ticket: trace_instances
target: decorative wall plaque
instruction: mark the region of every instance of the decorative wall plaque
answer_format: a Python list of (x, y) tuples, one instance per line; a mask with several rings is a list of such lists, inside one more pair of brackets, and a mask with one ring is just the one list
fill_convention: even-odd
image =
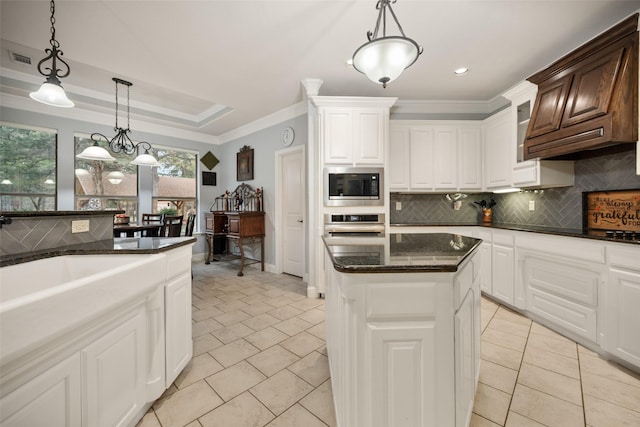
[(640, 189), (633, 189), (631, 190), (623, 190), (596, 192), (584, 193), (584, 207), (585, 215), (584, 222), (586, 230), (628, 231), (640, 232)]
[(209, 151), (199, 160), (210, 170), (212, 169), (219, 163), (219, 159), (217, 159), (215, 155)]
[(246, 145), (241, 148), (237, 154), (237, 181), (245, 181), (254, 179), (254, 170), (253, 166), (254, 154), (254, 150)]

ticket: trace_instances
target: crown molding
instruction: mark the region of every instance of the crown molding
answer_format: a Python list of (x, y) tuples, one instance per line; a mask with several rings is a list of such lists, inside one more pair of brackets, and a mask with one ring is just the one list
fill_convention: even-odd
[[(57, 108), (48, 106), (34, 101), (27, 97), (4, 93), (0, 102), (0, 106), (4, 108), (11, 108), (19, 110), (59, 117), (71, 120), (75, 120), (109, 126), (113, 126), (113, 115), (109, 114), (81, 109), (77, 107), (71, 108)], [(137, 119), (136, 122), (136, 131), (178, 138), (216, 145), (220, 144), (219, 140), (216, 136), (199, 133), (167, 126), (150, 123)]]
[(223, 144), (251, 134), (269, 127), (273, 126), (302, 115), (307, 114), (307, 102), (299, 102), (297, 103), (247, 124), (219, 136), (219, 143)]

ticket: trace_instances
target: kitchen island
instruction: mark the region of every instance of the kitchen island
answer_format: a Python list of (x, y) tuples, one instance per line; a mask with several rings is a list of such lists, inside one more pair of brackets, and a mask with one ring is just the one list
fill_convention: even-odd
[(367, 238), (344, 240), (325, 238), (326, 316), (326, 337), (337, 422), (340, 427), (391, 427), (396, 426), (415, 427), (469, 426), (479, 370), (480, 352), (480, 300), (479, 275), (481, 260), (478, 249), (482, 240), (446, 233), (432, 234), (392, 234), (382, 238)]
[(191, 359), (193, 350), (191, 327), (191, 265), (193, 237), (169, 238), (108, 239), (79, 245), (69, 245), (1, 257), (0, 280), (0, 425), (21, 426), (136, 425), (151, 405), (171, 384)]

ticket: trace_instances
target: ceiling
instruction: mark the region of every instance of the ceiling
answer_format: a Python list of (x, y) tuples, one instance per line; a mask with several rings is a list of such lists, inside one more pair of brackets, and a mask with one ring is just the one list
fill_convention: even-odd
[[(417, 41), (425, 49), (419, 60), (384, 89), (345, 64), (357, 47), (366, 42), (366, 32), (374, 29), (377, 13), (374, 0), (164, 0), (57, 0), (56, 5), (56, 36), (72, 73), (61, 82), (77, 106), (69, 115), (89, 111), (114, 115), (114, 76), (131, 81), (132, 130), (137, 120), (185, 130), (221, 143), (241, 127), (303, 101), (302, 79), (315, 78), (323, 80), (320, 95), (373, 96), (393, 96), (402, 101), (442, 101), (488, 103), (509, 88), (639, 9), (640, 1), (587, 0), (547, 1), (456, 1), (400, 0), (392, 6), (407, 36)], [(23, 97), (44, 81), (35, 68), (50, 43), (49, 1), (1, 0), (0, 5), (1, 71), (0, 92), (8, 98)], [(10, 60), (10, 51), (33, 58), (30, 67)], [(454, 76), (453, 70), (462, 66), (471, 68), (465, 76)], [(388, 34), (397, 34), (396, 26), (389, 23)]]

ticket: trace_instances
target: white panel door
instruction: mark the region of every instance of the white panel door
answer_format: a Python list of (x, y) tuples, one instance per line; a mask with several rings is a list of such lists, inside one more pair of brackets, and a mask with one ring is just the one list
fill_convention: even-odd
[(324, 146), (324, 162), (327, 164), (349, 164), (353, 163), (353, 116), (352, 109), (348, 108), (326, 109), (323, 113), (323, 129), (322, 127)]
[(165, 385), (168, 388), (191, 359), (193, 352), (192, 332), (191, 281), (190, 273), (185, 273), (165, 286), (165, 354), (166, 366)]
[(304, 160), (301, 149), (286, 155), (282, 156), (283, 214), (283, 272), (297, 276), (302, 277), (304, 273), (304, 229), (303, 225), (305, 196)]
[(474, 322), (474, 290), (470, 289), (467, 293), (461, 305), (458, 309), (454, 317), (455, 327), (455, 333), (454, 340), (455, 350), (456, 420), (456, 427), (465, 427), (469, 425), (471, 417), (475, 393), (475, 342), (474, 337), (475, 333)]
[(51, 427), (81, 427), (81, 369), (80, 354), (76, 353), (58, 364), (32, 379), (7, 395), (0, 400), (0, 425), (8, 427), (44, 426)]
[(434, 171), (432, 166), (434, 161), (434, 127), (417, 127), (410, 130), (410, 185), (412, 189), (432, 189), (434, 186)]
[[(640, 367), (640, 309), (640, 269), (620, 268), (614, 267), (609, 270), (609, 282), (606, 287), (607, 300), (604, 308), (605, 318), (605, 336), (604, 347), (608, 352)], [(636, 266), (640, 265), (636, 257)]]
[(458, 154), (457, 145), (457, 131), (455, 127), (436, 127), (434, 133), (434, 138), (435, 156), (432, 163), (435, 176), (434, 188), (438, 190), (455, 189), (458, 187), (457, 176), (457, 158)]
[(511, 140), (512, 133), (511, 132), (510, 110), (507, 109), (485, 120), (483, 135), (484, 157), (484, 176), (485, 180), (484, 185), (487, 189), (507, 187), (511, 186), (512, 162), (511, 155), (512, 151)]
[(146, 316), (143, 308), (138, 308), (120, 325), (97, 340), (82, 351), (84, 385), (86, 392), (86, 400), (83, 404), (83, 425), (89, 427), (108, 427), (129, 425), (146, 400), (146, 369), (145, 365), (146, 355)]
[(514, 305), (514, 249), (510, 247), (499, 246), (494, 243), (492, 250), (492, 295), (497, 298), (509, 304)]
[(384, 115), (381, 110), (375, 109), (373, 110), (357, 110), (354, 114), (354, 125), (355, 129), (354, 136), (354, 164), (375, 164), (384, 165), (384, 146), (385, 136)]
[(480, 190), (482, 187), (482, 135), (480, 127), (463, 127), (458, 129), (458, 187), (462, 190)]
[(410, 158), (409, 131), (409, 127), (392, 127), (390, 131), (389, 148), (388, 156), (389, 158), (389, 168), (387, 176), (390, 190), (408, 190), (410, 183)]

